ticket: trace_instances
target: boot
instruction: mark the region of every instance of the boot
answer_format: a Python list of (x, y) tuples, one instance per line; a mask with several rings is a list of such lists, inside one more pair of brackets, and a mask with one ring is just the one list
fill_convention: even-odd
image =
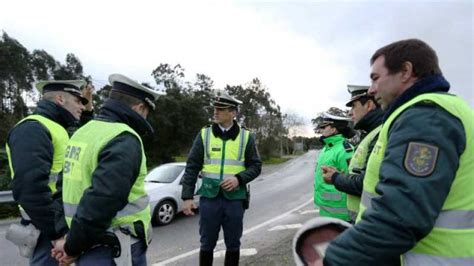
[(213, 262), (213, 251), (206, 251), (200, 250), (199, 257), (199, 265), (202, 266), (212, 266)]
[(240, 250), (233, 250), (235, 251), (226, 250), (224, 266), (238, 266), (239, 264), (240, 254)]

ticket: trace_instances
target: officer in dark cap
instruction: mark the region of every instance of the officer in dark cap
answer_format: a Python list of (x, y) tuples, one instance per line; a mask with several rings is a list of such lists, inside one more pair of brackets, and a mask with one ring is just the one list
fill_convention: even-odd
[(323, 177), (325, 182), (332, 184), (340, 191), (347, 193), (347, 206), (349, 213), (351, 223), (354, 223), (359, 209), (360, 197), (362, 193), (363, 181), (365, 171), (368, 158), (376, 142), (381, 125), (383, 112), (378, 104), (372, 96), (368, 94), (369, 86), (364, 86), (348, 85), (348, 90), (351, 95), (351, 100), (345, 105), (352, 108), (349, 113), (354, 124), (354, 129), (362, 131), (362, 140), (359, 144), (351, 160), (349, 167), (349, 175), (346, 176), (333, 167), (323, 167)]
[(194, 215), (195, 205), (193, 199), (197, 177), (201, 171), (202, 184), (198, 192), (200, 196), (200, 240), (201, 244), (199, 260), (199, 265), (212, 265), (213, 259), (213, 252), (222, 226), (226, 248), (225, 265), (238, 265), (240, 253), (240, 239), (242, 235), (244, 210), (248, 205), (247, 184), (258, 176), (261, 171), (261, 161), (255, 143), (255, 138), (250, 132), (235, 121), (238, 107), (242, 102), (236, 99), (223, 90), (218, 90), (213, 101), (214, 112), (213, 123), (203, 128), (196, 137), (188, 157), (183, 181), (182, 198), (184, 202), (183, 212), (187, 215)]
[(69, 136), (66, 129), (70, 127), (76, 127), (88, 101), (81, 93), (81, 88), (87, 83), (82, 80), (58, 80), (54, 81), (40, 81), (36, 83), (36, 87), (42, 94), (43, 99), (39, 101), (33, 114), (20, 121), (8, 134), (6, 148), (11, 172), (13, 197), (19, 205), (22, 218), (21, 224), (26, 225), (32, 224), (40, 233), (35, 249), (30, 258), (30, 265), (57, 265), (56, 261), (50, 256), (51, 242), (62, 237), (65, 233), (56, 231), (54, 225), (53, 194), (56, 190), (56, 182), (58, 174), (62, 169), (64, 154)]
[(152, 234), (149, 200), (144, 187), (144, 179), (147, 173), (146, 160), (141, 136), (154, 133), (146, 118), (155, 107), (154, 103), (159, 97), (158, 93), (123, 75), (114, 74), (108, 77), (113, 89), (101, 109), (98, 116), (75, 132), (68, 144), (65, 156), (62, 184), (62, 199), (66, 224), (69, 231), (65, 240), (57, 242), (52, 253), (62, 263), (70, 263), (76, 260), (78, 265), (114, 265), (114, 259), (117, 265), (146, 265), (146, 249), (151, 240)]
[(319, 154), (315, 171), (314, 190), (314, 203), (316, 207), (319, 207), (321, 216), (337, 218), (341, 219), (345, 221), (349, 221), (348, 211), (346, 205), (346, 194), (338, 190), (331, 184), (325, 183), (323, 179), (324, 167), (333, 167), (347, 173), (349, 162), (353, 154), (353, 146), (345, 139), (352, 137), (353, 133), (349, 125), (350, 119), (340, 114), (335, 114), (337, 109), (333, 108), (329, 111), (322, 114), (321, 121), (318, 127), (322, 135), (319, 140), (325, 145)]

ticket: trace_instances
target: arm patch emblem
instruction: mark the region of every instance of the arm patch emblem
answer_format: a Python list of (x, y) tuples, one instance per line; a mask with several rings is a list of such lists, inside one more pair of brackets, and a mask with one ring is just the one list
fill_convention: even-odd
[(406, 170), (412, 175), (422, 177), (427, 176), (432, 174), (435, 168), (437, 161), (439, 148), (436, 146), (423, 143), (415, 142), (409, 142), (405, 155), (404, 166)]

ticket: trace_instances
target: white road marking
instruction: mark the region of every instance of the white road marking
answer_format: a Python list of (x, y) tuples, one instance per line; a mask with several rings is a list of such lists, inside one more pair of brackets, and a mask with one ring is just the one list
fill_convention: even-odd
[(301, 212), (301, 214), (310, 214), (319, 213), (319, 209), (315, 209), (313, 210), (306, 210)]
[(290, 229), (297, 229), (303, 226), (301, 225), (303, 224), (291, 224), (287, 225), (280, 225), (273, 227), (267, 231), (285, 230)]
[[(306, 202), (280, 215), (258, 225), (243, 231), (243, 235), (245, 235), (249, 233), (259, 229), (265, 226), (274, 222), (287, 216), (293, 212), (298, 210), (313, 202), (313, 199), (311, 199)], [(173, 262), (177, 261), (181, 259), (198, 253), (201, 250), (198, 248), (171, 258), (164, 261), (152, 264), (152, 266), (162, 266), (167, 264)], [(223, 240), (219, 240), (216, 245), (218, 245), (224, 243), (224, 241)]]
[[(255, 248), (251, 248), (249, 249), (240, 249), (240, 255), (241, 257), (246, 256), (252, 256), (257, 254), (257, 250)], [(225, 257), (225, 250), (222, 250), (214, 252), (214, 258)]]

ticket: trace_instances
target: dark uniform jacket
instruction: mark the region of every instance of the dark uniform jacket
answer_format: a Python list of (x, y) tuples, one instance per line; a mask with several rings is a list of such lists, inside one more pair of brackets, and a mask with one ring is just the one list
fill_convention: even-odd
[[(335, 187), (340, 191), (353, 195), (357, 196), (361, 196), (362, 192), (365, 169), (361, 169), (360, 173), (351, 174), (348, 177), (341, 173), (335, 172), (332, 177), (332, 182)], [(382, 123), (383, 112), (379, 107), (367, 113), (356, 125), (355, 123), (354, 129), (362, 130), (368, 134)], [(370, 155), (377, 139), (376, 135), (369, 145), (368, 154)]]
[[(99, 154), (99, 165), (93, 173), (92, 180), (92, 186), (84, 192), (80, 205), (72, 222), (71, 229), (68, 233), (65, 249), (66, 253), (71, 256), (76, 256), (96, 244), (108, 244), (111, 235), (104, 233), (110, 226), (112, 220), (115, 216), (128, 202), (129, 193), (139, 174), (142, 157), (142, 149), (139, 139), (134, 135), (128, 132), (124, 132), (110, 141)], [(153, 130), (147, 121), (132, 109), (120, 102), (108, 99), (103, 106), (95, 119), (105, 121), (125, 123), (133, 129), (140, 135), (151, 134)], [(66, 227), (63, 215), (62, 208), (57, 215), (57, 227), (62, 228)], [(61, 174), (58, 189), (57, 207), (63, 204), (60, 197), (62, 188), (62, 176)], [(143, 225), (137, 223), (135, 227), (139, 237), (144, 239), (144, 232)]]
[[(386, 154), (390, 151), (390, 156), (385, 156), (380, 168), (380, 181), (376, 187), (376, 192), (384, 197), (374, 198), (371, 203), (372, 208), (364, 213), (361, 221), (352, 228), (344, 232), (329, 245), (324, 261), (324, 265), (400, 265), (399, 256), (413, 248), (417, 242), (429, 234), (448, 194), (458, 168), (460, 156), (463, 152), (466, 144), (465, 131), (461, 122), (455, 117), (434, 103), (428, 102), (422, 102), (410, 107), (398, 116), (390, 128)], [(431, 175), (424, 177), (416, 177), (410, 174), (404, 167), (404, 160), (408, 145), (411, 140), (424, 142), (438, 147), (439, 151), (434, 170)], [(436, 92), (448, 92), (449, 84), (441, 75), (433, 75), (420, 80), (396, 99), (387, 109), (383, 119), (385, 119), (402, 104), (423, 93)]]
[[(11, 152), (11, 161), (15, 175), (12, 181), (12, 191), (15, 201), (20, 204), (31, 219), (31, 221), (36, 228), (40, 230), (43, 235), (49, 239), (54, 240), (62, 236), (62, 232), (56, 232), (54, 225), (54, 221), (53, 200), (51, 191), (48, 186), (54, 151), (51, 134), (42, 124), (35, 120), (26, 120), (12, 129), (7, 138), (7, 142)], [(45, 100), (40, 100), (34, 113), (45, 117), (63, 126), (65, 129), (78, 126), (77, 121), (69, 111), (51, 101)]]
[[(193, 198), (194, 194), (196, 181), (199, 173), (202, 170), (204, 162), (204, 148), (200, 131), (196, 137), (187, 159), (185, 172), (183, 176), (183, 180), (182, 199), (184, 200)], [(239, 181), (239, 185), (243, 186), (253, 180), (260, 174), (262, 163), (256, 147), (254, 134), (250, 134), (245, 151), (245, 158), (244, 162), (246, 170), (239, 173), (236, 176)], [(213, 123), (212, 125), (212, 131), (215, 136), (224, 140), (232, 139), (233, 141), (237, 137), (240, 131), (240, 126), (234, 121), (233, 126), (228, 131), (223, 132), (217, 124)]]

